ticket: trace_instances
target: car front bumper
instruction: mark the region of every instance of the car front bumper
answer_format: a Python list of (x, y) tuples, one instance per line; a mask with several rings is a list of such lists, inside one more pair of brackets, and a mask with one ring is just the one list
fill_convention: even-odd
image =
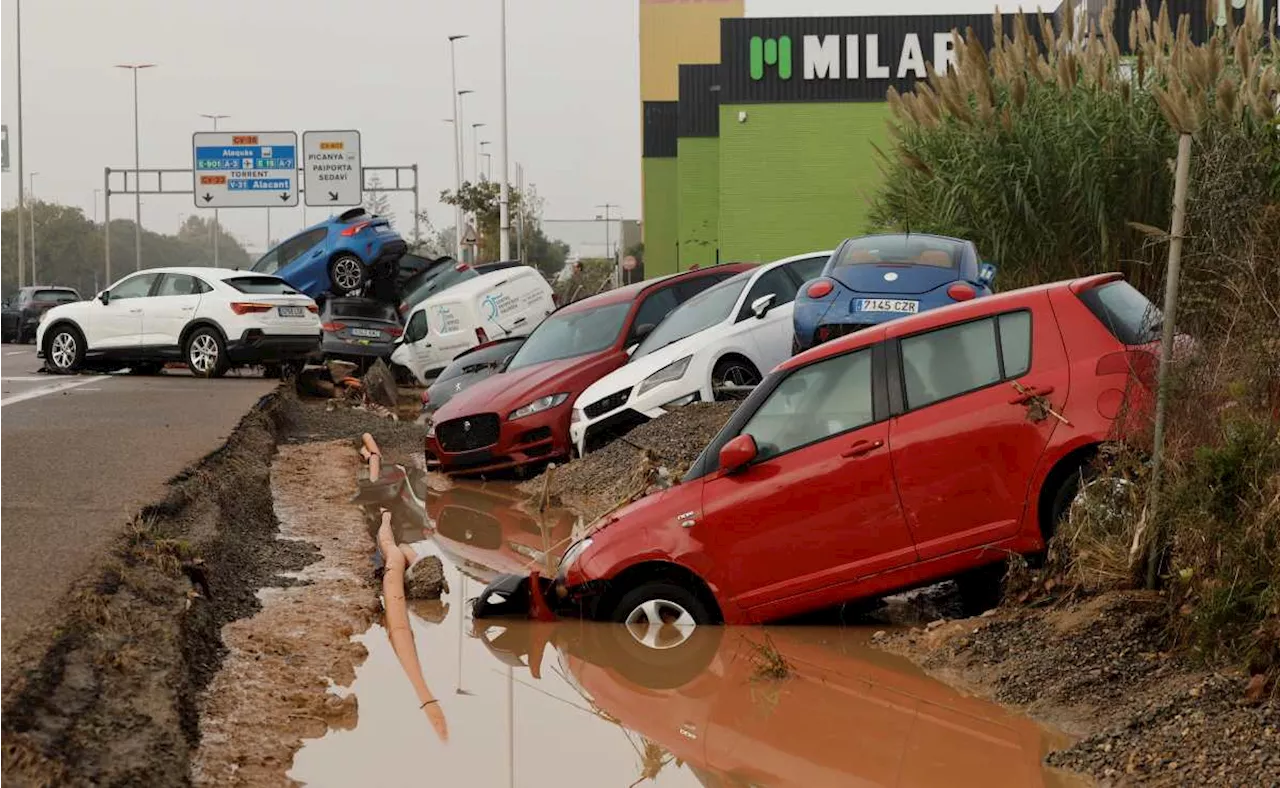
[(570, 424), (570, 440), (580, 457), (600, 444), (613, 439), (650, 420), (661, 417), (677, 407), (706, 399), (706, 393), (696, 387), (691, 390), (676, 384), (684, 382), (679, 380), (673, 384), (663, 385), (639, 397), (634, 397), (625, 405), (594, 418), (587, 418)]
[(549, 579), (535, 571), (529, 574), (503, 574), (491, 581), (472, 603), (473, 619), (512, 618), (529, 618), (545, 621), (561, 618), (598, 619), (601, 613), (600, 603), (607, 588), (607, 581), (591, 581), (580, 585), (568, 586), (562, 578)]
[(238, 338), (227, 342), (228, 356), (233, 363), (255, 363), (305, 360), (316, 352), (320, 345), (321, 336), (320, 332), (305, 334), (268, 334), (259, 329), (248, 329)]
[(425, 457), (428, 470), (436, 470), (449, 474), (475, 474), (512, 468), (534, 463), (566, 458), (571, 450), (565, 423), (568, 418), (568, 404), (564, 405), (513, 421), (500, 417), (498, 441), (488, 446), (469, 451), (451, 452), (443, 450), (432, 428), (425, 440)]

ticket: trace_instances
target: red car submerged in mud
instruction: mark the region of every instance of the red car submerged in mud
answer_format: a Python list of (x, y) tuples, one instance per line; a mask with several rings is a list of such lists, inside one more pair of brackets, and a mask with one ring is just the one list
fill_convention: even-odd
[(693, 624), (764, 622), (956, 577), (978, 599), (998, 590), (999, 564), (1009, 554), (1042, 552), (1101, 444), (1131, 429), (1148, 411), (1155, 375), (1160, 313), (1117, 273), (1007, 292), (892, 321), (818, 346), (781, 364), (756, 388), (677, 485), (618, 510), (566, 551), (554, 582), (502, 578), (482, 598), (475, 615), (517, 613), (531, 598), (539, 611), (544, 594), (560, 611), (615, 621)]
[(568, 457), (571, 445), (569, 431), (573, 401), (592, 383), (627, 362), (629, 350), (651, 332), (676, 306), (716, 283), (752, 267), (735, 262), (634, 284), (574, 302), (549, 315), (530, 335), (503, 370), (458, 395), (435, 412), (426, 440), (426, 467), (448, 473), (481, 473)]

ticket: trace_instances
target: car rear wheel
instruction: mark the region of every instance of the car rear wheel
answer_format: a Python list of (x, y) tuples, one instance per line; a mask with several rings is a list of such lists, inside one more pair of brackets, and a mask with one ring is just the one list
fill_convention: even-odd
[(55, 328), (46, 335), (44, 349), (47, 369), (58, 374), (70, 374), (76, 372), (83, 362), (85, 351), (85, 341), (82, 334), (71, 326), (64, 325)]
[(220, 335), (215, 329), (206, 326), (197, 329), (188, 337), (185, 350), (185, 356), (188, 367), (195, 377), (209, 378), (219, 377), (226, 373), (229, 366), (225, 344)]
[(366, 272), (364, 264), (355, 255), (340, 255), (332, 260), (329, 265), (329, 272), (332, 290), (335, 294), (344, 295), (359, 294), (366, 282)]
[(614, 609), (611, 619), (622, 624), (635, 642), (654, 650), (664, 650), (676, 647), (689, 639), (698, 626), (712, 623), (712, 619), (702, 601), (691, 591), (668, 580), (645, 582), (623, 595)]
[(737, 358), (726, 358), (718, 362), (712, 373), (712, 391), (714, 400), (719, 401), (743, 399), (750, 391), (761, 382), (762, 378), (755, 366), (745, 359)]

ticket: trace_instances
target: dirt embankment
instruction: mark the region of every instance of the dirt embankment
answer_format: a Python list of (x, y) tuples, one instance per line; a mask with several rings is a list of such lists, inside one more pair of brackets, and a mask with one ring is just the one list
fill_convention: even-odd
[[(542, 496), (545, 487), (549, 495), (551, 504), (574, 509), (589, 521), (612, 508), (627, 497), (642, 491), (648, 465), (664, 466), (675, 478), (683, 474), (730, 417), (739, 403), (692, 403), (637, 427), (626, 435), (579, 459), (553, 469), (522, 484), (521, 489), (533, 496)], [(646, 462), (646, 452), (653, 458)], [(550, 472), (549, 486), (545, 477)]]
[(967, 686), (1002, 703), (1024, 709), (1033, 716), (1082, 738), (1074, 746), (1049, 755), (1049, 764), (1090, 775), (1104, 785), (1276, 785), (1280, 780), (1280, 702), (1274, 697), (1248, 700), (1245, 675), (1209, 671), (1172, 652), (1162, 633), (1166, 600), (1147, 592), (1111, 592), (1081, 601), (1063, 602), (1039, 608), (1005, 607), (978, 618), (936, 624), (879, 639), (881, 647), (907, 656), (948, 682)]
[(83, 580), (62, 604), (63, 616), (52, 646), (32, 668), (6, 677), (3, 720), (3, 767), (5, 784), (183, 785), (188, 782), (189, 755), (198, 738), (196, 700), (226, 654), (219, 635), (224, 624), (257, 611), (256, 589), (288, 582), (279, 578), (281, 572), (300, 569), (313, 559), (314, 551), (302, 543), (277, 540), (268, 474), (279, 428), (280, 402), (274, 395), (243, 419), (225, 446), (173, 480), (166, 499), (140, 512), (96, 574)]

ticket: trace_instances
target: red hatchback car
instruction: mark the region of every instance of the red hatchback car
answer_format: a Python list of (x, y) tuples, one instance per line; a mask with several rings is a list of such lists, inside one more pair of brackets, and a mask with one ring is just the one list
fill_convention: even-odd
[(732, 263), (642, 282), (577, 301), (554, 312), (536, 327), (500, 374), (493, 375), (448, 402), (435, 413), (426, 438), (427, 468), (452, 473), (480, 473), (567, 457), (571, 446), (569, 429), (573, 402), (589, 385), (626, 362), (630, 349), (651, 332), (675, 307), (714, 284), (750, 268), (751, 264)]
[[(567, 551), (550, 589), (551, 604), (562, 610), (636, 625), (762, 622), (956, 577), (988, 577), (1008, 553), (1039, 553), (1076, 494), (1081, 476), (1100, 444), (1116, 436), (1122, 413), (1146, 413), (1153, 381), (1160, 314), (1147, 299), (1115, 273), (993, 295), (893, 321), (818, 346), (783, 363), (752, 393), (677, 485), (620, 509)], [(528, 586), (510, 577), (490, 585), (510, 606), (489, 604), (490, 609), (518, 611)]]

